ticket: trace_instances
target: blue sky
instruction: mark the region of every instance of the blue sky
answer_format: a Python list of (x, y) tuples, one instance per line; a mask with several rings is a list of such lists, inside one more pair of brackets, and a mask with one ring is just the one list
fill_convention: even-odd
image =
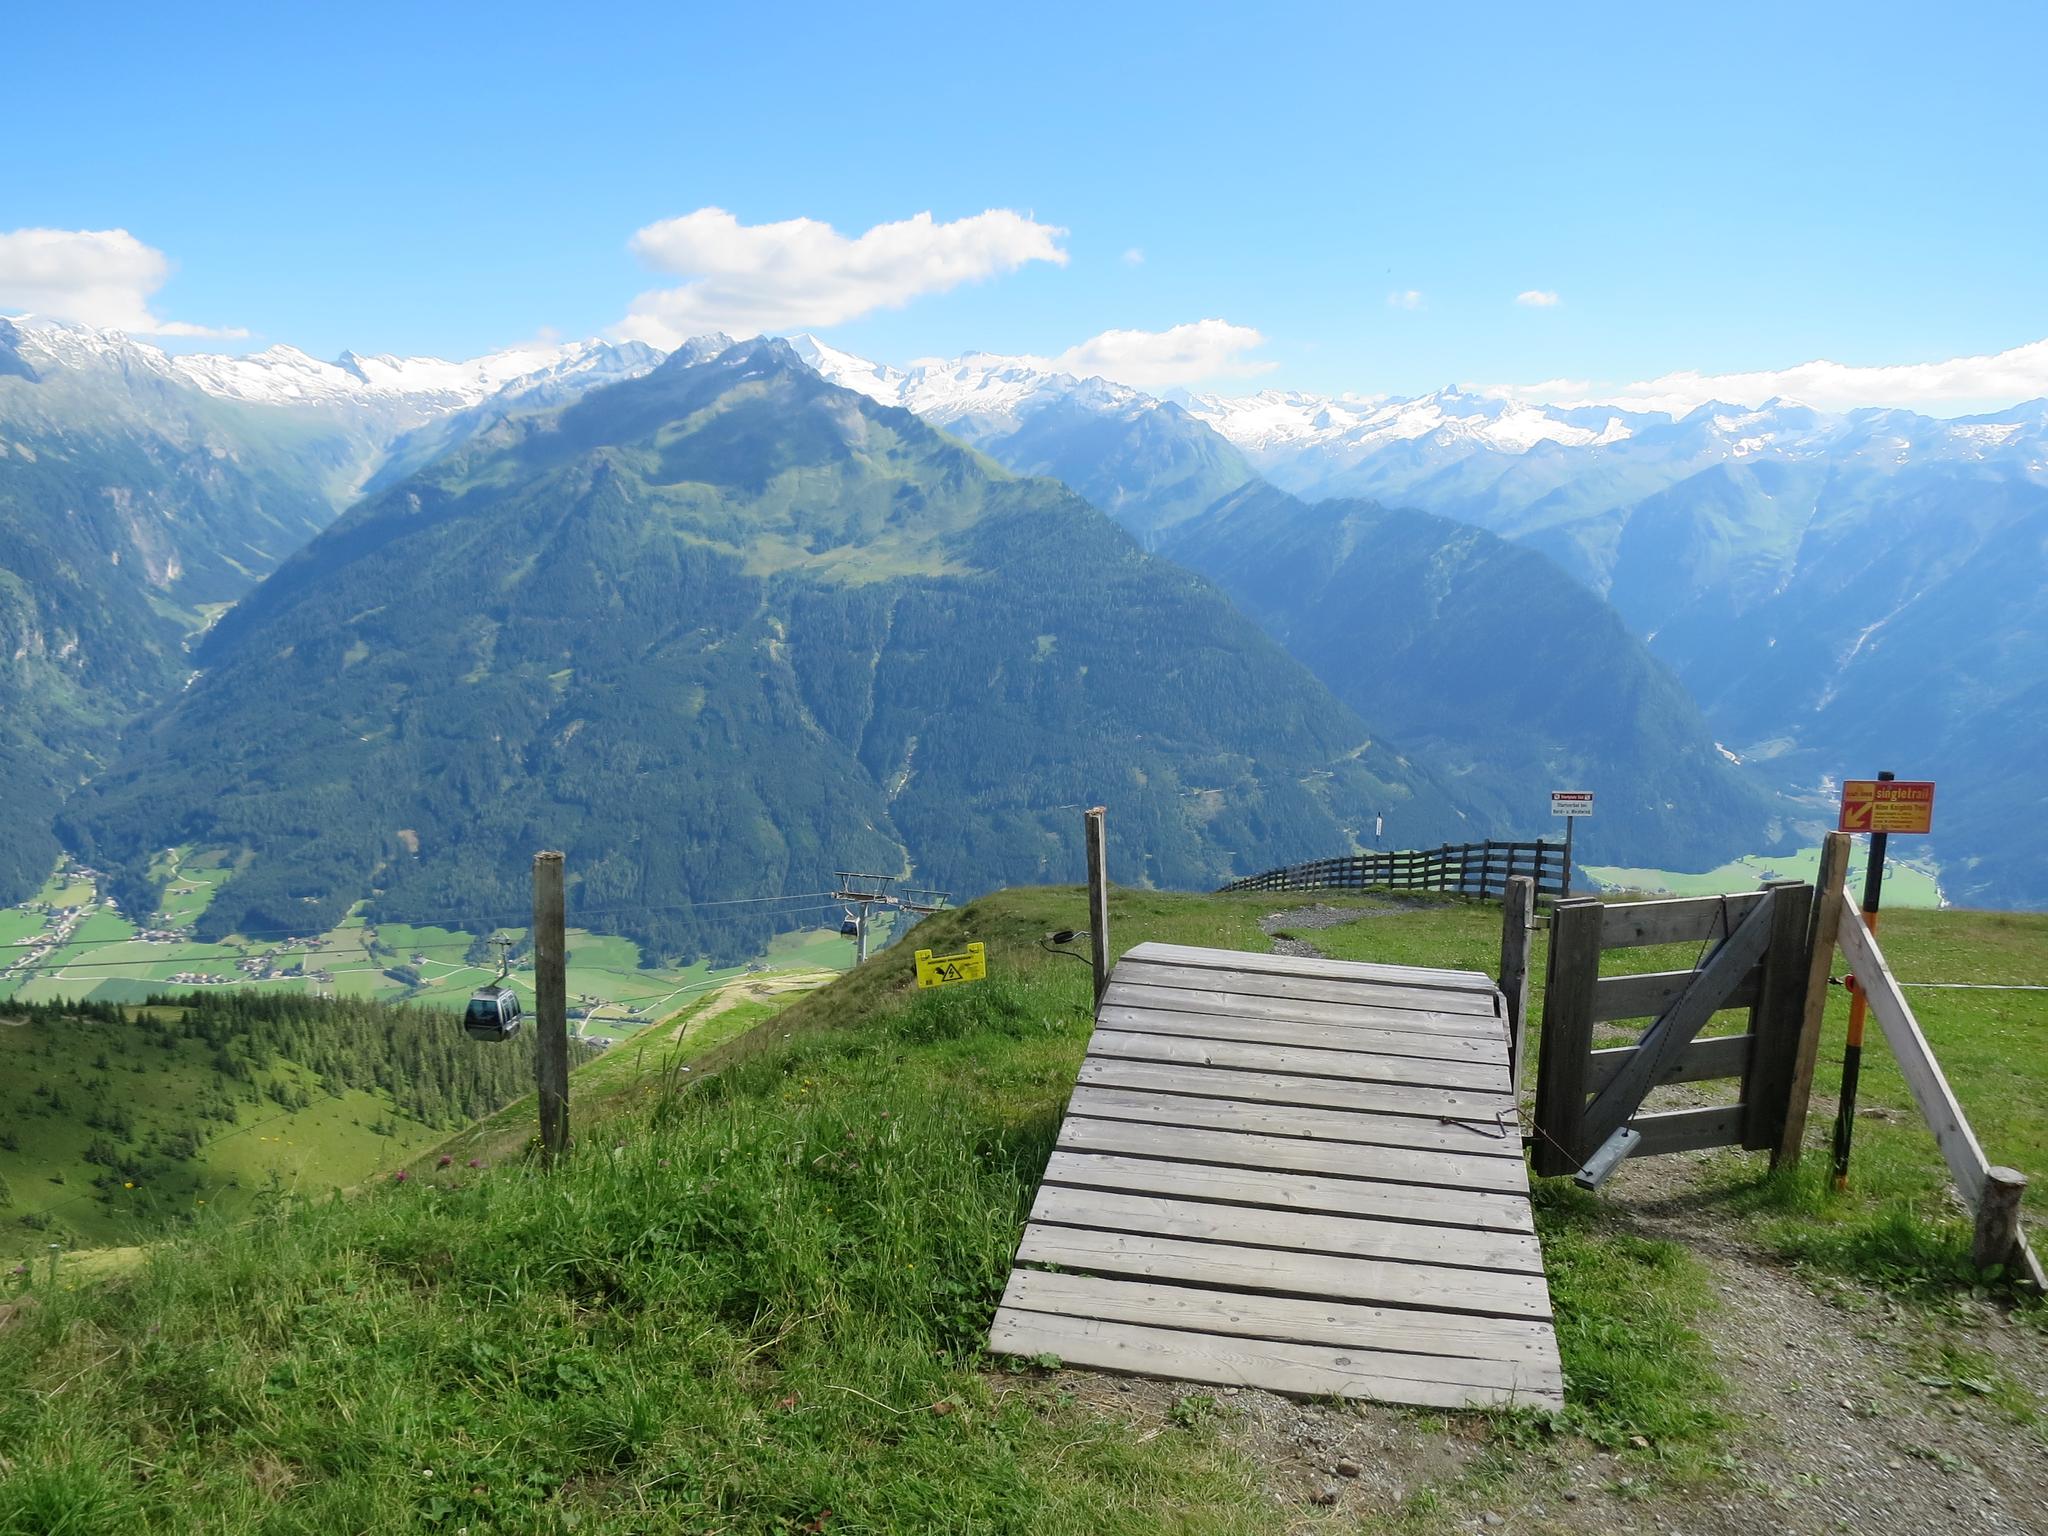
[[(250, 331), (247, 344), (467, 355), (548, 331), (579, 337), (619, 328), (642, 292), (683, 287), (706, 249), (705, 228), (634, 246), (636, 231), (715, 207), (746, 227), (814, 219), (846, 238), (929, 211), (935, 224), (869, 292), (833, 276), (834, 251), (741, 242), (733, 261), (776, 255), (792, 287), (771, 309), (851, 350), (892, 361), (978, 349), (1056, 357), (1100, 334), (1225, 321), (1180, 368), (1217, 367), (1213, 387), (1416, 392), (1450, 382), (1622, 381), (1784, 367), (1817, 357), (1866, 366), (1998, 353), (2048, 337), (2048, 116), (2039, 76), (2048, 10), (1985, 4), (1953, 19), (1930, 7), (1121, 7), (972, 8), (602, 6), (34, 7), (10, 22), (10, 155), (0, 186), (0, 231), (126, 231), (170, 264), (144, 302), (158, 320)], [(1023, 233), (961, 226), (995, 270), (948, 285), (947, 226), (995, 209), (1023, 215)], [(12, 287), (0, 258), (0, 310), (48, 294), (57, 255)]]

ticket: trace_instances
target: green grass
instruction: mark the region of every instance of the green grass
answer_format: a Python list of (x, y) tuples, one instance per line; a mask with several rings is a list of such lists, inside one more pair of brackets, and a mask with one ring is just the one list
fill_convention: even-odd
[[(1816, 880), (1821, 850), (1816, 845), (1788, 854), (1744, 856), (1704, 872), (1694, 873), (1628, 867), (1582, 866), (1606, 890), (1677, 896), (1715, 895), (1751, 890), (1769, 879)], [(1941, 906), (1938, 864), (1912, 855), (1908, 849), (1887, 859), (1883, 904), (1888, 908), (1933, 908)], [(1849, 889), (1860, 892), (1863, 875), (1863, 845), (1858, 843), (1849, 878)]]
[[(1150, 1434), (1047, 1393), (998, 1391), (1006, 1373), (1037, 1369), (987, 1360), (979, 1350), (1090, 1030), (1088, 967), (1044, 954), (1037, 938), (1079, 918), (1079, 891), (1015, 891), (930, 920), (920, 942), (989, 945), (988, 982), (917, 994), (902, 947), (768, 1019), (731, 1008), (682, 1033), (688, 1063), (651, 1038), (617, 1047), (574, 1079), (575, 1153), (550, 1177), (515, 1155), (533, 1111), (520, 1104), (358, 1198), (206, 1224), (123, 1277), (56, 1292), (0, 1339), (0, 1532), (29, 1529), (60, 1505), (82, 1531), (125, 1529), (146, 1502), (155, 1529), (645, 1531), (1271, 1531), (1291, 1523), (1206, 1414)], [(1609, 1233), (1590, 1200), (1542, 1207), (1572, 1407), (1562, 1427), (1632, 1455), (1709, 1445), (1718, 1431), (1713, 1382), (1693, 1325), (1704, 1289), (1685, 1254)], [(1118, 950), (1147, 938), (1267, 949), (1259, 915), (1309, 898), (1204, 898), (1120, 892), (1111, 923)], [(1380, 928), (1375, 943), (1442, 953), (1445, 936), (1476, 945), (1485, 914), (1452, 903)], [(1496, 1433), (1512, 1449), (1530, 1420), (1505, 1415)]]
[[(776, 1013), (773, 1000), (691, 1007), (681, 1030), (621, 1044), (575, 1076), (576, 1151), (551, 1177), (518, 1157), (533, 1107), (517, 1104), (353, 1200), (266, 1206), (255, 1219), (211, 1218), (128, 1273), (51, 1292), (0, 1339), (0, 1533), (46, 1529), (62, 1510), (79, 1530), (182, 1530), (1263, 1531), (1289, 1526), (1208, 1416), (1191, 1411), (1152, 1436), (1046, 1393), (997, 1390), (1011, 1366), (983, 1359), (979, 1347), (1089, 1032), (1087, 966), (1043, 953), (1038, 937), (1080, 919), (1078, 890), (1014, 891), (929, 920), (919, 944), (988, 944), (990, 981), (926, 995), (909, 990), (907, 945)], [(1712, 1477), (1728, 1427), (1701, 1324), (1715, 1303), (1698, 1259), (1630, 1232), (1611, 1200), (1543, 1186), (1536, 1207), (1568, 1384), (1567, 1412), (1548, 1426), (1520, 1415), (1490, 1416), (1476, 1479), (1550, 1475), (1590, 1443), (1635, 1459), (1655, 1479)], [(1860, 1122), (1855, 1186), (1845, 1199), (1824, 1193), (1818, 1171), (1766, 1180), (1757, 1156), (1723, 1154), (1700, 1165), (1701, 1184), (1802, 1261), (1938, 1291), (1977, 1277), (1926, 1274), (1918, 1244), (1952, 1238), (1939, 1157), (1925, 1128), (1907, 1117)], [(1992, 1155), (2046, 1175), (2040, 994), (1914, 993), (1924, 1023)], [(1905, 978), (2026, 980), (2048, 952), (2048, 918), (1902, 911), (1884, 935)], [(1494, 969), (1499, 909), (1440, 900), (1314, 933), (1332, 955)], [(1265, 950), (1259, 917), (1315, 895), (1206, 898), (1124, 891), (1112, 906), (1117, 950), (1148, 938)], [(1866, 1105), (1903, 1108), (1904, 1089), (1879, 1046), (1866, 1066)], [(2002, 1404), (2011, 1383), (1961, 1356), (1929, 1366)], [(1425, 1488), (1416, 1521), (1441, 1519), (1472, 1490)], [(1612, 956), (1635, 969), (1688, 963), (1697, 946)], [(1823, 1089), (1840, 1054), (1834, 1037), (1823, 1051)]]

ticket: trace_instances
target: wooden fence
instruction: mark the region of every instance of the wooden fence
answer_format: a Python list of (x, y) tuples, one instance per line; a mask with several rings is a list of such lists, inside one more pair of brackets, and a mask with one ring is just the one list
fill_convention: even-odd
[[(1799, 881), (1738, 895), (1608, 905), (1592, 899), (1562, 902), (1553, 908), (1535, 1112), (1534, 1168), (1543, 1176), (1577, 1174), (1594, 1183), (1621, 1157), (1733, 1145), (1776, 1150), (1794, 1097), (1808, 976), (1814, 889)], [(1602, 952), (1619, 948), (1713, 941), (1715, 946), (1695, 969), (1601, 976)], [(1653, 1086), (1741, 1077), (1739, 1103), (1644, 1113), (1641, 1100)], [(1593, 1049), (1595, 1024), (1630, 1019), (1654, 1020), (1635, 1044)], [(1700, 1037), (1713, 1016), (1731, 1009), (1748, 1013), (1745, 1032)]]
[(1223, 893), (1338, 888), (1358, 889), (1379, 887), (1440, 891), (1472, 896), (1501, 897), (1509, 880), (1519, 875), (1534, 878), (1537, 895), (1563, 896), (1566, 888), (1565, 845), (1546, 841), (1512, 842), (1488, 840), (1481, 843), (1447, 844), (1431, 849), (1366, 853), (1287, 866), (1235, 881), (1221, 888)]

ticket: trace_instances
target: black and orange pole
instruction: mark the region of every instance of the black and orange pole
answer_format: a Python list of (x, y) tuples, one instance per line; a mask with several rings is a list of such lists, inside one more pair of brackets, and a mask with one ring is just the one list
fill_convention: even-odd
[[(1852, 973), (1845, 981), (1851, 996), (1843, 1072), (1833, 1144), (1833, 1183), (1836, 1191), (1846, 1190), (1866, 1019), (1866, 1000)], [(1877, 932), (1888, 835), (1880, 830), (1871, 832), (1861, 909), (1862, 920), (1872, 933)], [(1893, 782), (1895, 774), (1887, 770), (1876, 775), (1880, 782)]]

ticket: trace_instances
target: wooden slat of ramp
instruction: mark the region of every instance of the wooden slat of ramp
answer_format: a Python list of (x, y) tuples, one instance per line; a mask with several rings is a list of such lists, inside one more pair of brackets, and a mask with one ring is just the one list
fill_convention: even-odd
[(990, 1337), (991, 1350), (1177, 1379), (1441, 1407), (1521, 1405), (1560, 1409), (1563, 1386), (1509, 1079), (1503, 1010), (1491, 979), (1477, 973), (1140, 944), (1117, 966)]

